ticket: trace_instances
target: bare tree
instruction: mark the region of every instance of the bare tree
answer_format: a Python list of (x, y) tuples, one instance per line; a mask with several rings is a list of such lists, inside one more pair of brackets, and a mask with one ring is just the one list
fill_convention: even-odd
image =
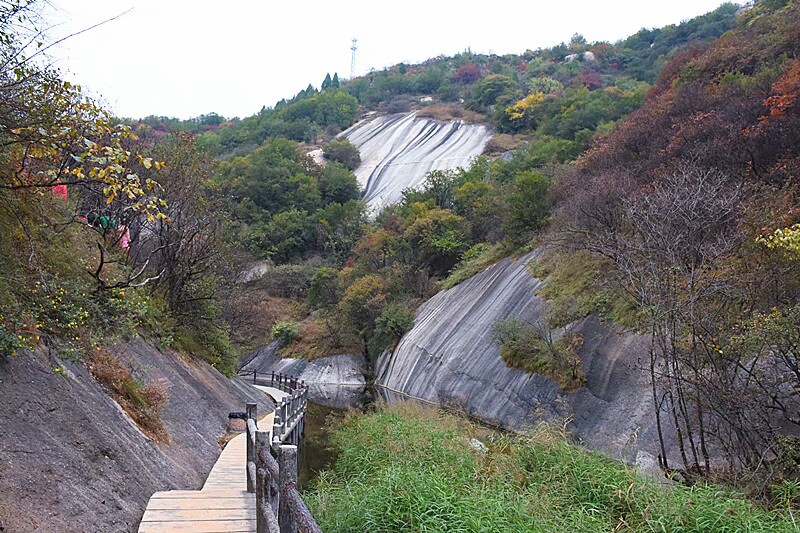
[(737, 214), (744, 189), (718, 172), (701, 168), (689, 162), (683, 162), (673, 173), (662, 176), (636, 195), (623, 201), (621, 228), (613, 240), (613, 256), (626, 288), (638, 306), (646, 311), (652, 336), (649, 364), (664, 468), (668, 467), (666, 446), (664, 440), (665, 416), (673, 426), (684, 470), (701, 473), (711, 470), (707, 440), (705, 404), (698, 388), (715, 370), (716, 361), (704, 349), (705, 339), (724, 303), (723, 291), (727, 281), (720, 263), (739, 246), (742, 236), (737, 227)]

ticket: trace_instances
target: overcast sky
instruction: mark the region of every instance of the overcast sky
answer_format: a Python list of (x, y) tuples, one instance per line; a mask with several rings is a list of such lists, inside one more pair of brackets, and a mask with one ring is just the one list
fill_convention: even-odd
[(645, 27), (652, 28), (678, 22), (708, 12), (721, 4), (721, 0), (667, 0), (546, 1), (494, 0), (479, 3), (480, 9), (464, 1), (409, 0), (391, 3), (344, 0), (281, 2), (258, 0), (50, 0), (54, 7), (47, 15), (51, 40), (128, 11), (116, 20), (67, 40), (51, 52), (51, 58), (69, 80), (79, 83), (99, 97), (119, 116), (140, 117), (152, 114), (187, 118), (214, 111), (228, 117), (246, 117), (312, 84), (318, 87), (327, 72), (350, 77), (351, 40), (357, 37), (356, 75), (402, 62), (415, 63), (441, 54), (449, 56), (469, 48), (476, 52), (518, 53), (567, 41), (577, 31), (591, 41), (617, 41)]

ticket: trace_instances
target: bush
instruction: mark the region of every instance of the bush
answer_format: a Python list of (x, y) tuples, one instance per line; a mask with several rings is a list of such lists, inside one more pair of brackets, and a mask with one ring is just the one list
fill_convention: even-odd
[(361, 160), (359, 151), (347, 138), (341, 137), (332, 140), (323, 147), (323, 156), (330, 161), (339, 162), (347, 169), (353, 171), (360, 165)]
[(280, 321), (275, 324), (272, 329), (272, 339), (279, 342), (280, 346), (287, 346), (299, 338), (299, 328), (297, 323), (285, 321)]
[(392, 349), (405, 333), (413, 327), (415, 316), (413, 312), (405, 307), (396, 305), (389, 305), (375, 321), (375, 329), (373, 335), (368, 342), (367, 351), (373, 360), (377, 359), (384, 350), (391, 347)]
[(536, 327), (523, 324), (515, 317), (504, 321), (497, 322), (494, 327), (494, 339), (500, 346), (500, 356), (509, 366), (523, 369), (528, 372), (538, 373), (552, 378), (566, 391), (574, 390), (582, 386), (586, 380), (581, 361), (575, 352), (583, 343), (583, 337), (574, 333), (567, 333), (555, 340), (552, 333), (543, 322)]

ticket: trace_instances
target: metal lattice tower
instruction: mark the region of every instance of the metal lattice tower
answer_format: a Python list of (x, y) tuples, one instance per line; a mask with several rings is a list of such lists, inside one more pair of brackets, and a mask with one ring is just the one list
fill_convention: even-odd
[(357, 39), (353, 37), (352, 42), (351, 51), (352, 49), (351, 64), (350, 79), (353, 79), (355, 76), (355, 65), (356, 59), (357, 43)]

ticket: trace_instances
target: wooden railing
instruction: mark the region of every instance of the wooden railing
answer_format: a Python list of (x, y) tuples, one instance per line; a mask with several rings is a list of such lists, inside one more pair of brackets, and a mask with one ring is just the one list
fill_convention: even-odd
[[(302, 443), (305, 427), (306, 398), (307, 388), (298, 379), (272, 373), (263, 379), (272, 386), (288, 393), (276, 408), (271, 443), (269, 431), (259, 430), (257, 426), (257, 404), (247, 404), (246, 414), (247, 432), (247, 492), (255, 492), (256, 505), (257, 533), (322, 533), (297, 490), (298, 448)], [(254, 371), (254, 382), (258, 381), (258, 374)]]

